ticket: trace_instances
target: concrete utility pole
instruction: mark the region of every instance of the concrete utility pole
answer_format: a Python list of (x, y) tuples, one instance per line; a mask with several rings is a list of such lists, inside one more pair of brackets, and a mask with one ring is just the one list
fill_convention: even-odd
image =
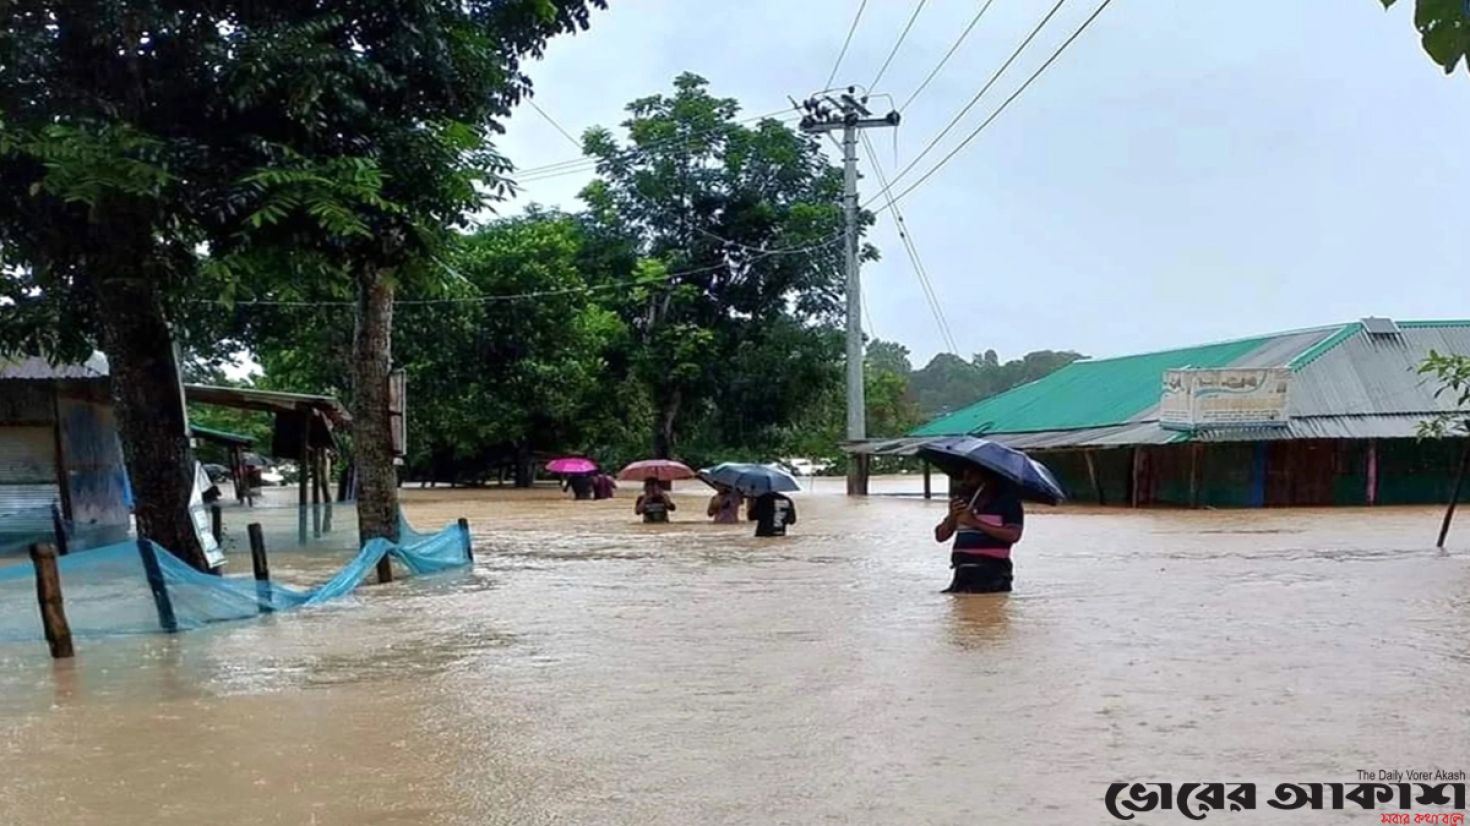
[[(799, 124), (802, 131), (812, 134), (828, 133), (840, 130), (843, 134), (846, 290), (847, 438), (850, 443), (866, 440), (864, 384), (864, 351), (858, 241), (857, 150), (857, 129), (897, 126), (901, 117), (895, 110), (882, 118), (874, 118), (864, 104), (867, 100), (854, 97), (856, 87), (849, 87), (835, 99), (825, 93), (807, 100), (802, 106), (806, 113)], [(850, 454), (847, 477), (847, 494), (852, 495), (867, 495), (869, 454)]]

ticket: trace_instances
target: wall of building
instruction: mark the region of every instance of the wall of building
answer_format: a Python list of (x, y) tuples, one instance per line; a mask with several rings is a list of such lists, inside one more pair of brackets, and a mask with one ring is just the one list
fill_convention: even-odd
[(1443, 504), (1449, 500), (1466, 439), (1384, 439), (1380, 440), (1301, 440), (1251, 443), (1201, 443), (1084, 450), (1050, 451), (1036, 455), (1053, 471), (1073, 502), (1110, 505), (1131, 505), (1136, 495), (1139, 506), (1224, 508)]

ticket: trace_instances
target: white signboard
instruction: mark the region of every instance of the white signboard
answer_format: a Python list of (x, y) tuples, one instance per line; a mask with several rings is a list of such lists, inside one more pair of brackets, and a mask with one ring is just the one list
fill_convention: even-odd
[(1287, 421), (1287, 398), (1291, 372), (1288, 368), (1225, 368), (1221, 369), (1187, 369), (1165, 370), (1163, 377), (1159, 419), (1164, 427), (1187, 430), (1206, 428), (1284, 425)]

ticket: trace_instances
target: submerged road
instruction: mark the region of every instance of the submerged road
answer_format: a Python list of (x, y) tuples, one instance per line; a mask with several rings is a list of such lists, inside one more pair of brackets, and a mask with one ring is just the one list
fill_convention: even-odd
[[(473, 571), (363, 588), (356, 597), (328, 607), (164, 638), (79, 639), (77, 660), (53, 666), (42, 644), (0, 644), (0, 824), (678, 824), (837, 824), (1110, 823), (1101, 799), (1111, 781), (1356, 781), (1356, 768), (1470, 768), (1470, 524), (1447, 555), (1431, 548), (1439, 514), (1425, 509), (1216, 512), (1030, 511), (1013, 596), (945, 597), (947, 552), (929, 536), (944, 504), (885, 497), (851, 501), (830, 490), (796, 495), (801, 520), (786, 540), (754, 540), (747, 526), (707, 525), (697, 484), (684, 485), (675, 525), (636, 524), (630, 498), (576, 504), (549, 490), (406, 490), (408, 515), (422, 528), (469, 516), (478, 555)], [(1276, 812), (1212, 815), (1239, 823), (1365, 823), (1377, 813)], [(282, 554), (272, 565), (305, 577), (340, 562)], [(1173, 812), (1134, 822), (1186, 822)]]

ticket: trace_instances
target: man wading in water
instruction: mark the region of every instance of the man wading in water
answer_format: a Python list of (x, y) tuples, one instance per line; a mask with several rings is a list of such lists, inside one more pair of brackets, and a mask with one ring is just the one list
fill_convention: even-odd
[(985, 593), (1008, 592), (1012, 590), (1013, 570), (1010, 555), (1012, 545), (1021, 538), (1024, 521), (1022, 505), (1012, 487), (996, 476), (977, 468), (969, 468), (959, 479), (959, 496), (951, 500), (949, 514), (935, 529), (935, 540), (942, 543), (955, 538), (950, 564), (954, 570), (953, 582), (943, 593)]
[(676, 510), (676, 506), (667, 492), (662, 489), (659, 482), (655, 479), (649, 479), (645, 481), (644, 492), (637, 499), (635, 503), (635, 514), (642, 515), (644, 523), (665, 523), (669, 521), (669, 512)]

